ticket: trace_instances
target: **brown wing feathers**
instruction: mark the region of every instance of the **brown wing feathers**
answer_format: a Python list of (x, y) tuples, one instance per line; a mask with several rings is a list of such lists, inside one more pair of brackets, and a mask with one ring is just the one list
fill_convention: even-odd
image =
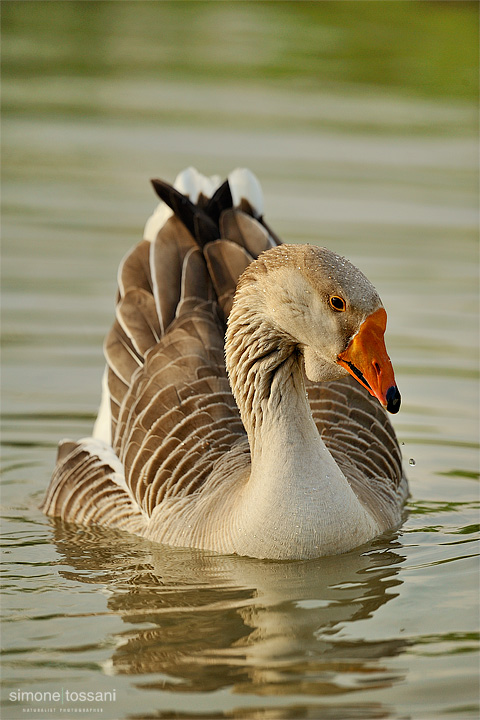
[[(109, 368), (109, 385), (112, 402), (113, 448), (124, 466), (126, 482), (139, 506), (149, 514), (162, 498), (187, 494), (201, 485), (211, 472), (214, 463), (245, 434), (226, 376), (224, 361), (224, 326), (239, 276), (252, 259), (269, 246), (268, 234), (257, 220), (231, 207), (232, 199), (228, 182), (223, 184), (209, 201), (202, 198), (197, 206), (165, 183), (152, 181), (157, 193), (176, 213), (163, 226), (148, 251), (143, 241), (124, 260), (119, 275), (120, 293), (115, 322), (106, 340), (105, 351)], [(234, 242), (219, 238), (224, 231), (236, 227)], [(253, 239), (248, 238), (248, 221), (254, 230)]]
[(399, 480), (402, 476), (402, 466), (401, 453), (393, 428), (380, 404), (373, 398), (352, 378), (348, 377), (339, 381), (326, 383), (312, 383), (307, 380), (307, 390), (313, 417), (322, 438), (335, 460), (346, 476), (359, 499), (383, 520), (382, 514), (389, 514), (398, 503), (394, 500), (395, 496), (402, 497), (407, 488)]

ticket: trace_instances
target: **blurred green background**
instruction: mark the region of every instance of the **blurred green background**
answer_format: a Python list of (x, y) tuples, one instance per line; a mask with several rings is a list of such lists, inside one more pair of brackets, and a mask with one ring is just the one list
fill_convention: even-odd
[[(3, 64), (3, 112), (78, 112), (68, 88), (68, 80), (82, 79), (88, 89), (90, 79), (101, 77), (108, 81), (127, 79), (206, 82), (244, 84), (296, 90), (385, 93), (473, 102), (478, 98), (478, 2), (395, 1), (287, 2), (198, 2), (194, 1), (138, 2), (95, 2), (43, 1), (21, 2), (6, 0), (2, 1)], [(66, 83), (64, 97), (44, 97), (42, 93), (53, 80)], [(21, 107), (18, 102), (19, 92), (12, 84), (31, 83), (31, 96)], [(82, 103), (82, 111), (90, 115), (99, 111), (96, 95)], [(222, 112), (222, 107), (211, 106), (211, 113)]]

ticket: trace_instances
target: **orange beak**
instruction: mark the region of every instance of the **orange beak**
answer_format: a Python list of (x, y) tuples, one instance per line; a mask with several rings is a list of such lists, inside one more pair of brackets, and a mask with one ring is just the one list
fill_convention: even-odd
[(385, 347), (384, 336), (386, 328), (387, 316), (384, 309), (380, 308), (365, 319), (359, 330), (350, 342), (346, 350), (338, 355), (337, 362), (343, 367), (362, 385), (391, 413), (397, 413), (400, 407), (401, 397), (396, 385), (393, 368)]

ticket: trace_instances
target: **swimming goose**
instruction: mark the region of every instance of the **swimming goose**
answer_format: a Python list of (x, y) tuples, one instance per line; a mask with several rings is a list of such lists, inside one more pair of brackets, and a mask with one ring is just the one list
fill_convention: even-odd
[(321, 246), (282, 244), (263, 219), (263, 202), (258, 181), (248, 170), (236, 169), (222, 185), (190, 168), (179, 175), (174, 186), (152, 180), (161, 203), (147, 223), (144, 238), (125, 258), (119, 268), (116, 319), (105, 341), (106, 368), (101, 406), (92, 437), (60, 443), (54, 473), (42, 507), (45, 513), (73, 523), (97, 524), (128, 531), (160, 543), (270, 559), (302, 559), (346, 552), (399, 525), (407, 490), (397, 439), (385, 411), (397, 412), (401, 401), (385, 346), (386, 313), (374, 287), (352, 263)]

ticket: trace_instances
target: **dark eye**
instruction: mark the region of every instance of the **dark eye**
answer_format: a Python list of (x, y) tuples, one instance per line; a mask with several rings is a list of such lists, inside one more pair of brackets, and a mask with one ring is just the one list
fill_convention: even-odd
[(344, 299), (339, 296), (331, 296), (329, 299), (330, 306), (336, 311), (340, 312), (344, 312), (346, 309), (346, 304), (344, 300)]

